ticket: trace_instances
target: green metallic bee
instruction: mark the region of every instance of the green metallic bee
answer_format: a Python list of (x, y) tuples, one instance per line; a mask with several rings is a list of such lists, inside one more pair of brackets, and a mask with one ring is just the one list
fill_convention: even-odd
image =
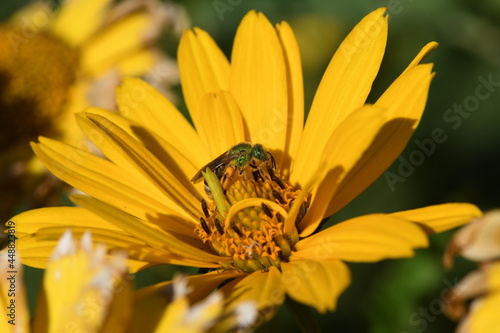
[[(266, 163), (267, 170), (268, 168), (276, 169), (276, 163), (274, 157), (260, 144), (251, 145), (250, 143), (239, 143), (228, 150), (200, 169), (190, 181), (197, 184), (203, 177), (202, 172), (209, 168), (212, 170), (219, 180), (223, 178), (228, 167), (233, 166), (241, 172), (246, 166), (250, 166), (254, 170), (258, 169), (252, 162), (256, 160)], [(252, 174), (257, 181), (259, 175), (258, 170)]]

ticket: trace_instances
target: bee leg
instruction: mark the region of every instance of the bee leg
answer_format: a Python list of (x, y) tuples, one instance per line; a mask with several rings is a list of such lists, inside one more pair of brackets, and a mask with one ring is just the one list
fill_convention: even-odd
[(258, 182), (261, 178), (262, 180), (262, 175), (260, 174), (260, 170), (252, 170), (252, 174), (255, 181), (256, 182)]
[(276, 161), (274, 157), (271, 153), (267, 152), (268, 156), (268, 160), (271, 160), (272, 168), (275, 169), (276, 169)]
[(272, 180), (282, 189), (286, 188), (285, 187), (281, 179), (275, 175), (274, 170), (270, 167), (268, 165), (267, 170)]
[(211, 231), (206, 222), (204, 218), (202, 217), (200, 217), (200, 223), (203, 229), (209, 237), (211, 235)]
[(207, 203), (204, 198), (203, 200), (202, 198), (201, 203), (203, 212), (206, 218), (208, 218), (210, 215), (208, 209)]

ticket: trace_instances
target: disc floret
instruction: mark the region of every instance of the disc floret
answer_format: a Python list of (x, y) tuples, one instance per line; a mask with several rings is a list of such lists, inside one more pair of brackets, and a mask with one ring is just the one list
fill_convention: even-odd
[[(52, 124), (55, 118), (60, 115), (69, 96), (69, 89), (76, 79), (79, 57), (79, 51), (51, 34), (44, 32), (37, 32), (30, 35), (29, 39), (23, 34), (23, 30), (9, 25), (0, 25), (0, 32), (0, 88), (0, 127), (2, 131), (0, 138), (0, 143), (4, 148), (26, 140), (31, 140), (42, 134), (47, 135), (53, 131)], [(17, 126), (12, 126), (13, 120)]]
[[(281, 180), (275, 171), (273, 159), (263, 161), (253, 157), (251, 162), (244, 166), (228, 166), (224, 171), (224, 177), (220, 179), (209, 167), (203, 171), (203, 176), (212, 198), (211, 202), (202, 202), (204, 216), (200, 218), (200, 223), (196, 230), (197, 235), (218, 254), (225, 257), (232, 257), (232, 262), (223, 268), (249, 272), (268, 269), (272, 266), (279, 268), (282, 261), (287, 261), (298, 240), (298, 234), (295, 227), (291, 233), (285, 234), (284, 229), (284, 224), (293, 203), (300, 193), (300, 189), (296, 189), (287, 181)], [(299, 222), (302, 216), (298, 216), (294, 224)], [(305, 201), (301, 204), (305, 207), (309, 204)]]

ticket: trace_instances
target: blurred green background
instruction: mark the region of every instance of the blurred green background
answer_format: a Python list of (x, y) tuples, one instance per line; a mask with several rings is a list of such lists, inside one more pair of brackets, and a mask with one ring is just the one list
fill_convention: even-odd
[[(187, 0), (176, 2), (184, 5), (193, 25), (209, 32), (229, 57), (234, 34), (241, 19), (250, 9), (262, 11), (274, 24), (284, 20), (290, 23), (299, 40), (303, 61), (307, 111), (323, 72), (336, 48), (345, 36), (363, 16), (381, 6), (389, 7), (390, 19), (387, 50), (379, 76), (375, 82), (369, 101), (373, 102), (393, 81), (427, 42), (436, 40), (441, 45), (425, 61), (435, 63), (434, 69), (437, 74), (432, 84), (426, 110), (420, 125), (401, 156), (388, 170), (403, 180), (390, 184), (384, 175), (348, 206), (333, 217), (329, 223), (334, 223), (358, 215), (377, 212), (390, 212), (449, 202), (472, 202), (485, 211), (500, 206), (500, 84), (491, 87), (490, 95), (483, 100), (475, 99), (476, 89), (484, 79), (500, 83), (500, 2), (495, 0), (433, 0), (339, 1)], [(350, 264), (353, 278), (352, 286), (339, 298), (338, 311), (318, 316), (323, 331), (380, 333), (387, 332), (453, 332), (455, 324), (442, 313), (441, 293), (476, 266), (460, 258), (451, 271), (445, 271), (441, 264), (441, 257), (452, 232), (432, 236), (430, 249), (419, 250), (413, 259), (388, 261), (375, 264)], [(274, 320), (261, 328), (260, 332), (298, 331), (284, 307)], [(137, 278), (137, 287), (163, 280), (171, 275), (175, 269), (171, 267), (160, 267), (141, 272)], [(433, 152), (425, 154), (416, 142), (428, 142), (435, 128), (442, 128), (447, 140), (436, 144)], [(38, 287), (41, 270), (27, 269), (28, 292), (34, 295)], [(5, 2), (0, 3), (0, 18), (4, 19), (24, 2)], [(402, 161), (411, 161), (412, 156), (424, 158), (414, 161), (417, 165), (405, 175), (399, 174)], [(176, 47), (171, 38), (165, 37), (162, 44), (166, 51), (175, 56)], [(467, 108), (462, 116), (452, 110), (465, 103)]]

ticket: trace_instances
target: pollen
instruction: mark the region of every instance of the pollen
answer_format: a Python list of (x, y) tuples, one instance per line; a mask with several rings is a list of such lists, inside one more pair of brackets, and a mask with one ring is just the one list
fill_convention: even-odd
[(69, 89), (75, 80), (78, 63), (78, 51), (57, 38), (45, 32), (27, 32), (18, 28), (6, 25), (0, 27), (0, 81), (0, 127), (1, 131), (0, 140), (0, 146), (8, 147), (17, 142), (22, 142), (34, 139), (39, 135), (58, 134), (51, 132), (51, 123), (61, 112), (68, 97)]
[[(202, 201), (204, 216), (200, 218), (200, 223), (195, 231), (202, 241), (209, 245), (218, 255), (232, 258), (231, 263), (222, 268), (248, 272), (267, 269), (273, 266), (280, 268), (281, 262), (288, 260), (299, 237), (295, 227), (290, 235), (284, 233), (284, 223), (294, 201), (299, 195), (301, 190), (295, 188), (287, 181), (281, 180), (273, 168), (269, 167), (266, 162), (256, 161), (242, 168), (230, 166), (226, 169), (223, 177), (215, 184), (220, 187), (222, 191), (215, 191), (211, 188), (211, 194), (220, 193), (225, 204), (220, 204), (221, 198), (214, 198), (213, 202)], [(302, 204), (300, 211), (305, 213), (308, 205), (307, 198)], [(296, 226), (304, 214), (299, 214), (294, 222)], [(214, 187), (213, 183), (209, 181), (207, 186)]]

